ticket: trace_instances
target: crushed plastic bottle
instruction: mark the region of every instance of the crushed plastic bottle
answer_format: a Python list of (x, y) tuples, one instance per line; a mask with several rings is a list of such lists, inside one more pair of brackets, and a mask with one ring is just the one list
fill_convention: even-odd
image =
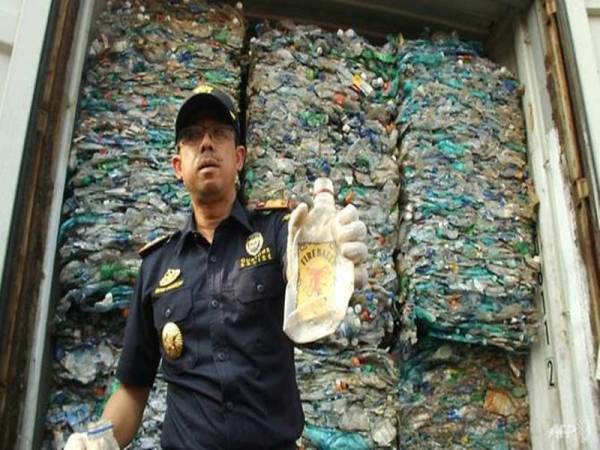
[(335, 332), (345, 315), (349, 300), (354, 288), (354, 267), (352, 262), (343, 256), (335, 238), (336, 229), (335, 216), (334, 189), (331, 180), (324, 178), (316, 178), (314, 185), (314, 204), (301, 224), (295, 236), (289, 236), (292, 240), (289, 272), (290, 276), (286, 289), (283, 327), (286, 334), (296, 343), (305, 343), (314, 341)]
[(329, 428), (321, 428), (308, 425), (307, 424), (304, 436), (309, 443), (315, 446), (316, 449), (323, 450), (369, 450), (371, 449), (360, 435), (354, 433), (342, 432)]

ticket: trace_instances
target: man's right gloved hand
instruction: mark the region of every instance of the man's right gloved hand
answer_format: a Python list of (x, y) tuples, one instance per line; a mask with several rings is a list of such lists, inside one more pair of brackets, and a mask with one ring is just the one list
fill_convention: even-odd
[[(345, 205), (347, 206), (337, 212), (335, 218), (335, 239), (341, 248), (342, 254), (354, 263), (354, 277), (355, 287), (359, 289), (365, 286), (368, 281), (368, 273), (364, 263), (367, 258), (367, 247), (365, 243), (367, 232), (366, 226), (359, 218), (358, 210), (352, 205)], [(291, 213), (288, 225), (287, 258), (286, 270), (287, 280), (291, 280), (293, 276), (289, 273), (291, 266), (290, 259), (292, 258), (293, 248), (293, 240), (296, 234), (301, 227), (308, 214), (309, 209), (306, 203), (300, 203)]]
[(112, 431), (112, 425), (108, 422), (101, 422), (101, 423), (90, 428), (90, 430), (86, 433), (75, 433), (70, 436), (63, 450), (120, 450), (120, 447), (116, 440)]

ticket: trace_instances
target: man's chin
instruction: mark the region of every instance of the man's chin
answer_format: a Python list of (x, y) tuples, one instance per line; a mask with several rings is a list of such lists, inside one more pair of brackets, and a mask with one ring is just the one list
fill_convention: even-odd
[(201, 188), (197, 190), (196, 197), (203, 203), (211, 203), (222, 200), (226, 197), (226, 190), (218, 183), (205, 183)]

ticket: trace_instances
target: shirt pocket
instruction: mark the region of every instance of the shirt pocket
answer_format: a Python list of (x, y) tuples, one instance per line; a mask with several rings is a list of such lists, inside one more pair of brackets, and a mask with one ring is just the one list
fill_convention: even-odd
[(153, 313), (154, 323), (159, 333), (161, 332), (164, 325), (169, 322), (175, 322), (181, 328), (190, 314), (192, 307), (192, 296), (191, 289), (185, 289), (170, 293), (164, 294), (156, 299), (153, 304)]
[(246, 304), (268, 299), (279, 298), (284, 285), (281, 267), (279, 264), (271, 263), (241, 270), (239, 274), (239, 279), (235, 286), (235, 293), (236, 297), (241, 303)]
[(237, 301), (236, 320), (236, 332), (241, 339), (244, 348), (251, 353), (270, 353), (281, 348), (283, 336), (282, 326), (283, 308), (283, 290), (285, 285), (280, 264), (276, 263), (271, 263), (241, 270), (235, 288), (235, 294)]

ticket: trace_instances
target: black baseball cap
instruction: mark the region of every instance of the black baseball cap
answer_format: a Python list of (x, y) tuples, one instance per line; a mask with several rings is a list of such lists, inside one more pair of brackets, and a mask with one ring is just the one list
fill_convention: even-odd
[(230, 124), (234, 127), (236, 135), (236, 142), (239, 142), (239, 122), (234, 101), (228, 94), (221, 90), (210, 85), (201, 85), (194, 89), (194, 94), (186, 100), (180, 108), (175, 123), (175, 143), (177, 144), (181, 130), (191, 125), (197, 114), (202, 111), (209, 111), (214, 112), (225, 122)]

